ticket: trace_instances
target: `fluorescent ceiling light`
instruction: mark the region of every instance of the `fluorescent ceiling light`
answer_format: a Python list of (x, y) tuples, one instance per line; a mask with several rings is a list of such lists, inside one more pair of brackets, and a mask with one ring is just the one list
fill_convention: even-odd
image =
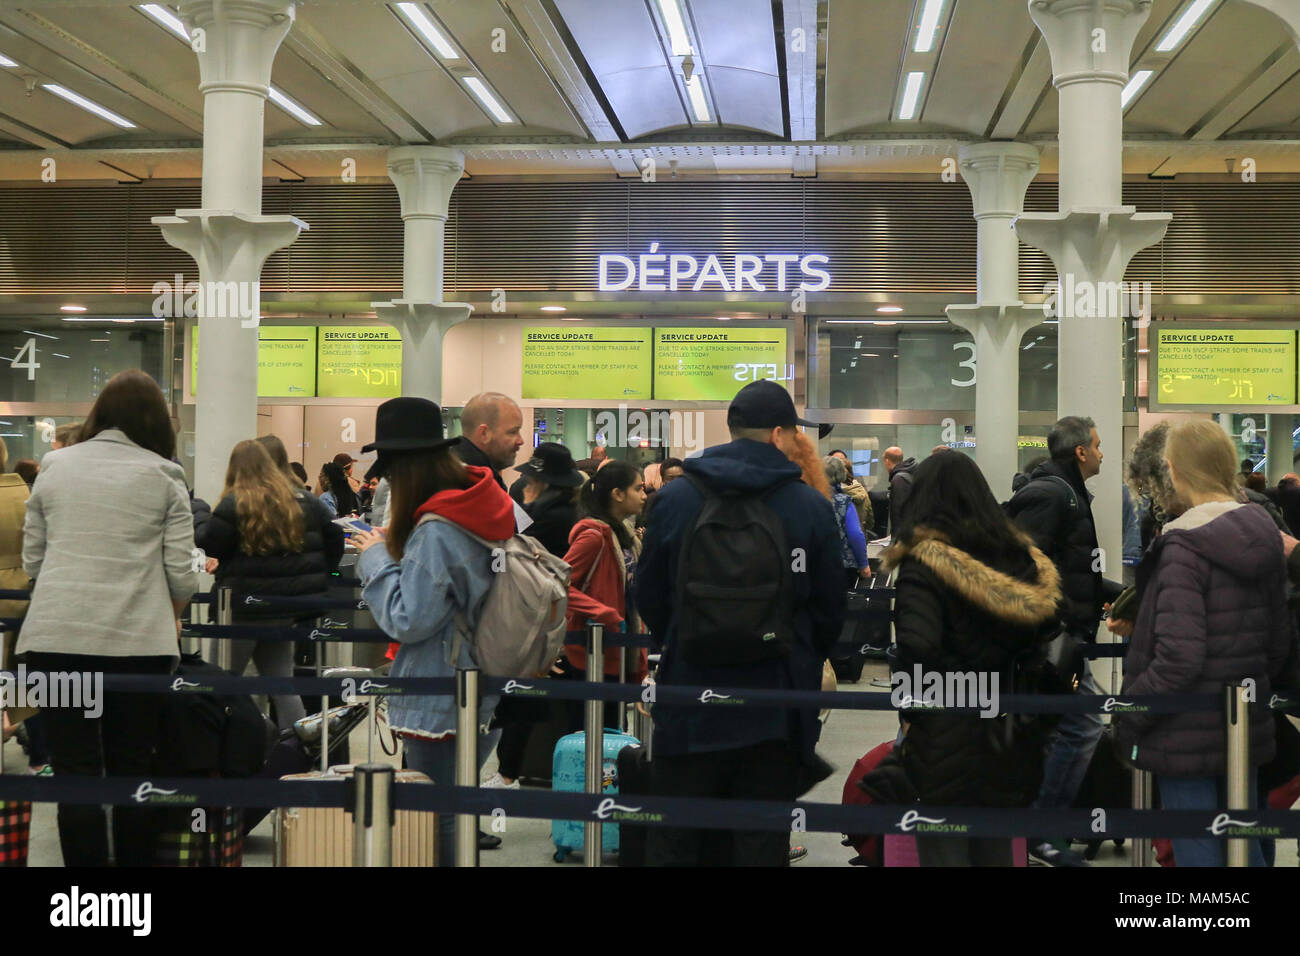
[(583, 318), (576, 316), (571, 317), (569, 316), (563, 316), (562, 319), (564, 321), (581, 321)]
[(501, 123), (514, 123), (514, 120), (480, 78), (476, 76), (467, 76), (463, 78), (465, 84), (489, 113)]
[(1153, 74), (1153, 70), (1140, 70), (1132, 76), (1127, 84), (1124, 88), (1121, 95), (1121, 107), (1126, 108), (1129, 103), (1136, 95)]
[(716, 321), (731, 321), (731, 317), (717, 317)]
[(50, 353), (54, 356), (66, 359), (71, 358), (68, 355), (60, 353)]
[(86, 306), (69, 304), (60, 307), (61, 311), (78, 313), (86, 311)]
[(566, 311), (566, 307), (555, 305), (546, 306), (540, 307), (540, 311), (547, 312), (562, 312)]
[(683, 17), (677, 0), (658, 0), (658, 5), (669, 34), (669, 38), (673, 56), (685, 56), (693, 53), (693, 49), (690, 44)]
[(1170, 52), (1176, 48), (1205, 13), (1212, 4), (1214, 0), (1195, 0), (1159, 42), (1156, 47), (1157, 52)]
[(23, 333), (29, 335), (43, 337), (51, 339), (58, 339), (58, 336), (38, 332), (29, 330), (23, 330)]
[(403, 2), (396, 5), (398, 9), (418, 32), (427, 39), (441, 57), (446, 60), (455, 60), (460, 58), (456, 49), (433, 23), (422, 6), (415, 3)]
[(695, 117), (696, 122), (706, 123), (711, 121), (708, 105), (704, 94), (702, 78), (699, 74), (692, 76), (690, 80), (686, 82), (686, 87)]
[(898, 120), (909, 120), (913, 119), (924, 79), (926, 73), (918, 71), (908, 72), (905, 84), (904, 91), (898, 114)]
[(125, 320), (121, 320), (110, 317), (105, 317), (89, 316), (81, 317), (65, 316), (61, 321), (68, 322), (88, 322), (103, 323), (113, 321), (140, 322), (164, 322), (166, 318), (162, 317), (141, 316)]
[(903, 312), (903, 308), (901, 306), (893, 305), (878, 306), (876, 310), (879, 313), (899, 313)]
[(322, 121), (306, 110), (274, 87), (269, 87), (269, 97), (272, 102), (304, 124), (311, 126), (319, 126), (323, 125)]
[(1, 54), (0, 55), (0, 67), (11, 68), (18, 66), (17, 62)]
[(136, 125), (118, 114), (58, 84), (44, 83), (41, 87), (57, 96), (122, 128), (135, 128)]
[(914, 46), (914, 52), (921, 53), (931, 52), (937, 30), (939, 18), (943, 8), (943, 0), (927, 0), (919, 22), (917, 36)]
[(167, 29), (189, 44), (191, 39), (182, 21), (167, 8), (159, 4), (147, 4), (139, 6), (139, 9)]

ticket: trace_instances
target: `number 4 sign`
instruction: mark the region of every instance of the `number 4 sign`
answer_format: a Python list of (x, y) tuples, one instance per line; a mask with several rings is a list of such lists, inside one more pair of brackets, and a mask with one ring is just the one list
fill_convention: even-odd
[[(12, 368), (27, 370), (27, 381), (35, 381), (35, 371), (41, 366), (36, 360), (36, 339), (34, 337), (28, 339), (14, 358), (10, 360)], [(23, 361), (25, 355), (27, 360)]]

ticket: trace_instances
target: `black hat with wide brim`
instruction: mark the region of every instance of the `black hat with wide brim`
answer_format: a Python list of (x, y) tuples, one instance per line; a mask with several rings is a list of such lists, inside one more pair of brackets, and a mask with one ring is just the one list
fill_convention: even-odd
[(362, 454), (372, 451), (378, 452), (378, 457), (367, 473), (366, 478), (383, 476), (386, 456), (392, 453), (438, 449), (455, 444), (459, 439), (445, 437), (441, 410), (437, 404), (429, 400), (416, 397), (399, 397), (383, 402), (376, 411), (375, 440), (362, 448)]
[(578, 487), (586, 481), (587, 476), (576, 468), (571, 452), (565, 445), (552, 442), (541, 443), (534, 449), (533, 456), (526, 462), (517, 466), (517, 470), (522, 474), (556, 487), (567, 488)]

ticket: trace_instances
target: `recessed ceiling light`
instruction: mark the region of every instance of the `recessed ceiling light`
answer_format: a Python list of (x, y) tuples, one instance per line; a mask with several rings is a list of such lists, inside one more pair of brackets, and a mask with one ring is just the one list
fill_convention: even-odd
[(59, 336), (28, 330), (23, 330), (23, 333), (29, 335), (43, 337), (57, 340)]
[(0, 67), (9, 68), (17, 67), (18, 66), (17, 62), (1, 54), (0, 55)]
[(1131, 76), (1129, 81), (1123, 89), (1121, 96), (1121, 107), (1126, 108), (1129, 103), (1136, 95), (1155, 72), (1151, 70), (1141, 70)]
[(875, 320), (871, 323), (878, 326), (895, 326), (899, 324), (897, 321)]
[(58, 84), (45, 83), (41, 86), (47, 91), (122, 128), (137, 128), (135, 124), (116, 113)]
[(492, 92), (488, 88), (482, 79), (476, 76), (465, 76), (462, 81), (490, 114), (501, 123), (514, 123), (515, 121)]
[(695, 74), (686, 83), (686, 87), (696, 122), (704, 123), (711, 122), (711, 118), (706, 97), (705, 97), (702, 78), (699, 74)]
[(717, 316), (717, 321), (731, 321), (731, 317), (719, 316), (718, 318)]
[(1149, 354), (1151, 349), (1147, 348), (1141, 348), (1137, 350), (1138, 354)]
[(405, 2), (396, 4), (397, 9), (411, 24), (434, 48), (440, 57), (446, 60), (455, 60), (460, 58), (455, 48), (434, 24), (422, 6), (416, 3)]
[(86, 307), (81, 305), (68, 304), (60, 307), (61, 311), (78, 313), (86, 311)]
[(668, 32), (673, 56), (685, 56), (693, 53), (678, 0), (658, 0), (658, 5)]
[(899, 313), (903, 312), (903, 308), (901, 306), (893, 305), (884, 305), (876, 308), (877, 313)]
[(1170, 52), (1179, 45), (1212, 4), (1214, 0), (1195, 0), (1159, 42), (1156, 48), (1157, 52)]
[(564, 321), (580, 321), (583, 319), (578, 316), (563, 316), (562, 319)]
[(161, 25), (175, 34), (188, 44), (192, 41), (184, 26), (183, 21), (168, 9), (160, 4), (151, 4), (140, 5), (139, 9)]
[(546, 306), (540, 307), (540, 311), (547, 312), (562, 312), (566, 311), (566, 307), (555, 305), (550, 305)]
[(269, 99), (283, 110), (293, 116), (305, 125), (314, 126), (322, 126), (323, 122), (277, 89), (269, 86)]
[(943, 0), (927, 0), (918, 25), (918, 32), (914, 47), (914, 52), (921, 53), (927, 53), (932, 50), (940, 15), (943, 8)]
[(912, 120), (914, 116), (924, 80), (925, 73), (920, 71), (914, 71), (907, 74), (903, 95), (898, 114), (898, 120)]

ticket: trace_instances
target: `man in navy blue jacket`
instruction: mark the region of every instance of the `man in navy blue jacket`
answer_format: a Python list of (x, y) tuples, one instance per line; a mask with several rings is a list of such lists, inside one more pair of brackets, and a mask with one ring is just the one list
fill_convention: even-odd
[[(732, 440), (683, 463), (687, 479), (666, 484), (658, 494), (637, 567), (636, 604), (644, 622), (664, 649), (657, 682), (661, 685), (819, 690), (824, 659), (840, 634), (845, 604), (838, 532), (831, 503), (820, 493), (799, 480), (803, 470), (791, 460), (800, 421), (786, 389), (764, 380), (742, 388), (727, 411)], [(678, 643), (678, 571), (683, 543), (706, 503), (697, 481), (716, 494), (763, 494), (783, 530), (791, 574), (786, 576), (793, 637), (788, 655), (751, 663), (727, 663), (705, 666), (685, 660)], [(659, 795), (789, 801), (796, 799), (801, 768), (811, 762), (820, 728), (816, 708), (766, 708), (731, 704), (721, 697), (702, 706), (654, 705), (654, 787)], [(706, 830), (651, 827), (647, 843), (647, 865), (699, 865)], [(730, 863), (737, 865), (787, 865), (790, 832), (734, 831)]]

